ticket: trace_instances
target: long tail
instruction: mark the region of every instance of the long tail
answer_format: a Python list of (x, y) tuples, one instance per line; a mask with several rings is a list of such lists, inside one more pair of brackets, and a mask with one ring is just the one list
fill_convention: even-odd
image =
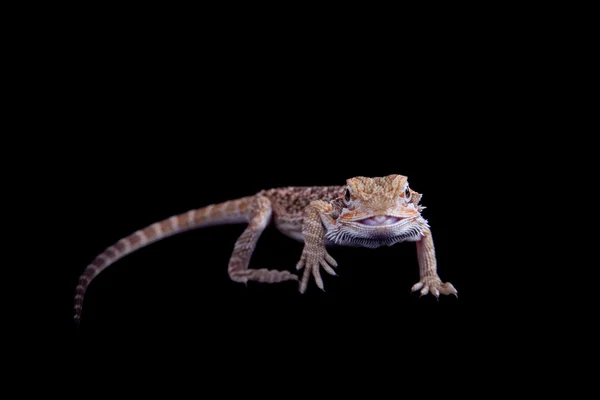
[(209, 226), (249, 222), (250, 205), (254, 196), (250, 196), (192, 210), (163, 220), (150, 225), (122, 239), (102, 252), (86, 267), (79, 280), (76, 290), (74, 305), (74, 319), (77, 324), (80, 320), (85, 293), (92, 280), (108, 267), (121, 258), (139, 249), (164, 238), (190, 230)]

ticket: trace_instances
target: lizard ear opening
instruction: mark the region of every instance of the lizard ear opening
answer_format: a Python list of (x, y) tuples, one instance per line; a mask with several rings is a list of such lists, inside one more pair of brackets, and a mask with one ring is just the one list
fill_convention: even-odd
[(346, 189), (345, 196), (345, 200), (346, 202), (350, 201), (351, 196), (350, 191), (347, 187)]

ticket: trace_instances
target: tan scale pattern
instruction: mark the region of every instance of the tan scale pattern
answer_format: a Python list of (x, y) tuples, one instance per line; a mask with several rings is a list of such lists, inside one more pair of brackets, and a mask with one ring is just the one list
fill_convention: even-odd
[[(221, 223), (236, 222), (240, 223), (248, 220), (246, 213), (237, 213), (229, 214), (222, 212), (221, 208), (226, 207), (231, 210), (235, 208), (244, 209), (239, 205), (250, 202), (255, 197), (251, 196), (236, 200), (201, 208), (177, 215), (178, 226), (175, 230), (173, 217), (152, 224), (127, 236), (108, 248), (94, 259), (82, 274), (77, 285), (74, 306), (74, 318), (76, 322), (80, 321), (85, 292), (94, 278), (108, 267), (121, 258), (151, 243), (185, 231)], [(190, 223), (190, 214), (193, 218)]]
[(267, 197), (258, 195), (252, 202), (253, 215), (248, 226), (236, 242), (234, 248), (228, 267), (228, 272), (231, 279), (236, 282), (246, 283), (250, 280), (261, 282), (272, 283), (280, 282), (290, 280), (297, 280), (297, 276), (285, 270), (251, 269), (248, 268), (251, 257), (260, 236), (270, 221), (272, 213), (271, 201)]
[(305, 245), (300, 260), (297, 265), (298, 270), (304, 268), (304, 272), (300, 284), (300, 292), (305, 293), (311, 274), (320, 289), (324, 290), (324, 286), (322, 278), (320, 274), (320, 268), (323, 267), (325, 271), (332, 275), (337, 275), (332, 267), (337, 267), (337, 262), (328, 253), (325, 248), (324, 237), (325, 230), (321, 220), (321, 216), (325, 215), (333, 210), (333, 206), (328, 202), (321, 200), (317, 200), (310, 203), (307, 209), (302, 231)]
[(444, 283), (443, 284), (437, 273), (437, 265), (434, 246), (431, 232), (427, 230), (422, 240), (417, 243), (417, 252), (419, 265), (420, 281), (411, 288), (412, 292), (420, 290), (421, 295), (424, 295), (430, 292), (437, 297), (441, 294), (447, 295), (452, 294), (457, 296), (457, 291), (452, 284), (448, 282)]

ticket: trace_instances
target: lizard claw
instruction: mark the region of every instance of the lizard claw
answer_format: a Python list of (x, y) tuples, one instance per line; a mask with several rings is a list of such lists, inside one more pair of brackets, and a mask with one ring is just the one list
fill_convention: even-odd
[(300, 293), (305, 293), (311, 274), (314, 279), (317, 286), (324, 291), (324, 283), (320, 271), (321, 266), (329, 275), (338, 276), (332, 267), (337, 267), (337, 263), (325, 250), (317, 252), (314, 252), (305, 248), (299, 261), (296, 266), (297, 270), (304, 268), (304, 272), (301, 280), (299, 289)]
[(447, 282), (443, 284), (438, 276), (428, 276), (421, 278), (421, 280), (412, 287), (411, 290), (413, 292), (420, 290), (420, 297), (429, 293), (433, 294), (439, 301), (439, 295), (442, 294), (446, 295), (453, 294), (458, 298), (457, 291), (451, 283)]

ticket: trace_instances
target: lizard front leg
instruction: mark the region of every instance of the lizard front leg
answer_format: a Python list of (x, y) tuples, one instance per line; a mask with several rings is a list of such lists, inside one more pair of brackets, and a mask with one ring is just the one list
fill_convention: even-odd
[(453, 294), (457, 297), (457, 291), (450, 282), (442, 283), (437, 273), (437, 265), (434, 245), (430, 229), (426, 229), (421, 240), (417, 241), (417, 251), (420, 275), (420, 281), (411, 288), (412, 292), (420, 290), (421, 295), (425, 295), (430, 292), (439, 299), (439, 293), (446, 295)]
[(264, 269), (250, 269), (248, 268), (252, 254), (260, 236), (270, 221), (272, 214), (272, 206), (270, 201), (267, 197), (261, 196), (257, 196), (250, 202), (250, 220), (248, 226), (235, 243), (234, 250), (229, 261), (228, 272), (231, 279), (236, 282), (246, 283), (250, 280), (259, 282), (274, 283), (291, 280), (298, 280), (297, 275), (285, 270), (281, 271)]
[(305, 292), (311, 275), (313, 276), (318, 287), (324, 291), (324, 284), (320, 274), (320, 266), (331, 275), (337, 275), (331, 266), (337, 267), (337, 262), (326, 252), (324, 239), (325, 229), (323, 225), (324, 220), (334, 224), (333, 218), (329, 215), (333, 211), (333, 207), (330, 203), (320, 200), (313, 201), (307, 206), (303, 222), (302, 231), (304, 242), (304, 248), (300, 260), (297, 265), (298, 270), (304, 268), (304, 272), (300, 284), (299, 289), (301, 293)]

